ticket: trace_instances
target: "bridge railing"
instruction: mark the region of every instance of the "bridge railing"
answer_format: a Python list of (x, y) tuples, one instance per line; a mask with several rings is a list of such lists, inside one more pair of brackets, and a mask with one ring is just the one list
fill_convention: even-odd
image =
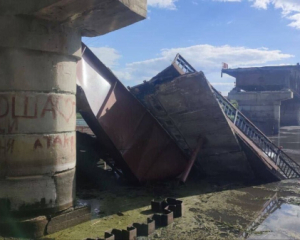
[(174, 62), (179, 68), (183, 70), (184, 73), (192, 73), (196, 72), (196, 70), (179, 54), (178, 53), (174, 61)]
[(294, 178), (300, 178), (300, 166), (292, 159), (285, 153), (273, 143), (247, 118), (238, 110), (225, 98), (214, 88), (212, 87), (214, 93), (219, 103), (222, 107), (224, 112), (227, 116), (238, 128), (240, 130), (258, 147), (277, 165), (281, 172), (287, 179)]

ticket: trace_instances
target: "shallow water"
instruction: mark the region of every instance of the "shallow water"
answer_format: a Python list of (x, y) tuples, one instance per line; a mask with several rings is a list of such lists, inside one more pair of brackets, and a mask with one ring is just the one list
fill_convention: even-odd
[(300, 207), (290, 204), (285, 204), (279, 203), (277, 207), (275, 208), (274, 212), (270, 213), (266, 218), (255, 230), (250, 236), (249, 239), (300, 239)]
[[(169, 185), (161, 186), (146, 186), (138, 188), (131, 187), (117, 186), (113, 189), (103, 192), (96, 189), (89, 190), (88, 200), (77, 199), (82, 204), (91, 204), (91, 221), (76, 226), (48, 236), (46, 238), (63, 239), (78, 239), (103, 237), (104, 231), (114, 228), (122, 229), (134, 222), (144, 222), (147, 217), (151, 215), (150, 208), (150, 202), (154, 197), (158, 197), (162, 198), (171, 196), (181, 199), (184, 203), (185, 210), (183, 218), (176, 219), (174, 223), (165, 228), (158, 229), (149, 239), (218, 239), (222, 238), (231, 239), (238, 239), (246, 232), (246, 236), (250, 239), (275, 239), (290, 238), (300, 239), (300, 233), (297, 226), (300, 226), (300, 183), (296, 180), (289, 180), (256, 186), (245, 187), (241, 184), (216, 185), (211, 182), (202, 181), (196, 182), (190, 182), (186, 185), (180, 186)], [(266, 207), (265, 204), (277, 193), (278, 206), (269, 214), (263, 214), (263, 220), (253, 225), (254, 227), (249, 228), (261, 214)]]
[(76, 122), (76, 126), (88, 126), (84, 119), (77, 119)]
[(291, 126), (287, 127), (282, 127), (280, 130), (279, 134), (275, 136), (270, 136), (270, 138), (276, 145), (281, 146), (282, 146), (284, 151), (298, 163), (300, 164), (300, 126)]
[[(252, 239), (300, 239), (300, 182), (296, 180), (289, 180), (253, 186), (246, 186), (247, 182), (235, 183), (206, 180), (190, 180), (186, 185), (179, 185), (175, 183), (164, 183), (139, 187), (130, 187), (117, 183), (112, 176), (105, 175), (103, 186), (93, 187), (79, 186), (77, 194), (77, 205), (83, 205), (87, 204), (91, 206), (91, 221), (76, 226), (48, 236), (46, 238), (63, 239), (79, 239), (103, 237), (105, 230), (116, 228), (121, 229), (135, 222), (144, 222), (150, 214), (150, 202), (154, 198), (176, 197), (183, 201), (185, 209), (184, 216), (174, 221), (174, 223), (165, 228), (158, 229), (149, 239), (239, 239), (243, 238)], [(300, 127), (283, 127), (279, 135), (270, 137), (277, 144), (283, 147), (286, 152), (296, 161), (300, 163)]]

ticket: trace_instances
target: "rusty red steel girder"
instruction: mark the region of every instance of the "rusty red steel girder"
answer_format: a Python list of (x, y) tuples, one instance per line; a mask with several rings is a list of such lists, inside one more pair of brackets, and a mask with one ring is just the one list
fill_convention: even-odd
[(77, 74), (77, 109), (81, 114), (98, 139), (99, 145), (107, 150), (116, 163), (116, 167), (120, 169), (129, 180), (141, 182), (151, 180), (159, 180), (178, 177), (186, 168), (188, 161), (187, 157), (163, 128), (147, 110), (126, 88), (117, 78), (92, 52), (87, 46), (83, 44), (83, 55), (82, 60), (78, 63)]

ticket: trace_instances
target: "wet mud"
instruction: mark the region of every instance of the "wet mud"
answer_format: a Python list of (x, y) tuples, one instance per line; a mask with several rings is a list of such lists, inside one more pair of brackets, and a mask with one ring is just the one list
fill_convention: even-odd
[[(300, 180), (288, 180), (264, 184), (251, 184), (235, 182), (190, 179), (185, 185), (180, 185), (174, 182), (150, 184), (138, 187), (134, 187), (119, 183), (107, 171), (102, 179), (103, 186), (92, 186), (88, 183), (78, 187), (77, 200), (78, 205), (90, 205), (92, 213), (90, 221), (48, 236), (45, 238), (60, 239), (79, 239), (103, 237), (104, 231), (114, 228), (122, 229), (135, 222), (143, 222), (151, 215), (150, 206), (151, 200), (155, 198), (176, 197), (184, 202), (184, 216), (175, 220), (172, 224), (167, 227), (158, 229), (150, 237), (138, 239), (246, 239), (300, 239)], [(283, 147), (288, 154), (300, 163), (300, 127), (286, 127), (281, 129), (280, 134), (270, 138), (277, 144)]]

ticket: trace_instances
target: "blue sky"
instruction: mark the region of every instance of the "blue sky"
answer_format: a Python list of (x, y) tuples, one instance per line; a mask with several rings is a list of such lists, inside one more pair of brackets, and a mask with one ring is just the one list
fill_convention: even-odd
[(84, 38), (83, 40), (96, 54), (119, 78), (127, 86), (132, 86), (140, 83), (144, 80), (148, 80), (170, 64), (177, 52), (184, 56), (197, 70), (201, 70), (215, 87), (226, 95), (233, 87), (234, 79), (228, 76), (220, 76), (222, 62), (228, 63), (230, 68), (252, 66), (260, 66), (286, 64), (295, 64), (300, 61), (300, 50), (299, 46), (300, 38), (300, 0), (148, 0), (148, 15), (147, 19), (117, 31), (94, 38)]

